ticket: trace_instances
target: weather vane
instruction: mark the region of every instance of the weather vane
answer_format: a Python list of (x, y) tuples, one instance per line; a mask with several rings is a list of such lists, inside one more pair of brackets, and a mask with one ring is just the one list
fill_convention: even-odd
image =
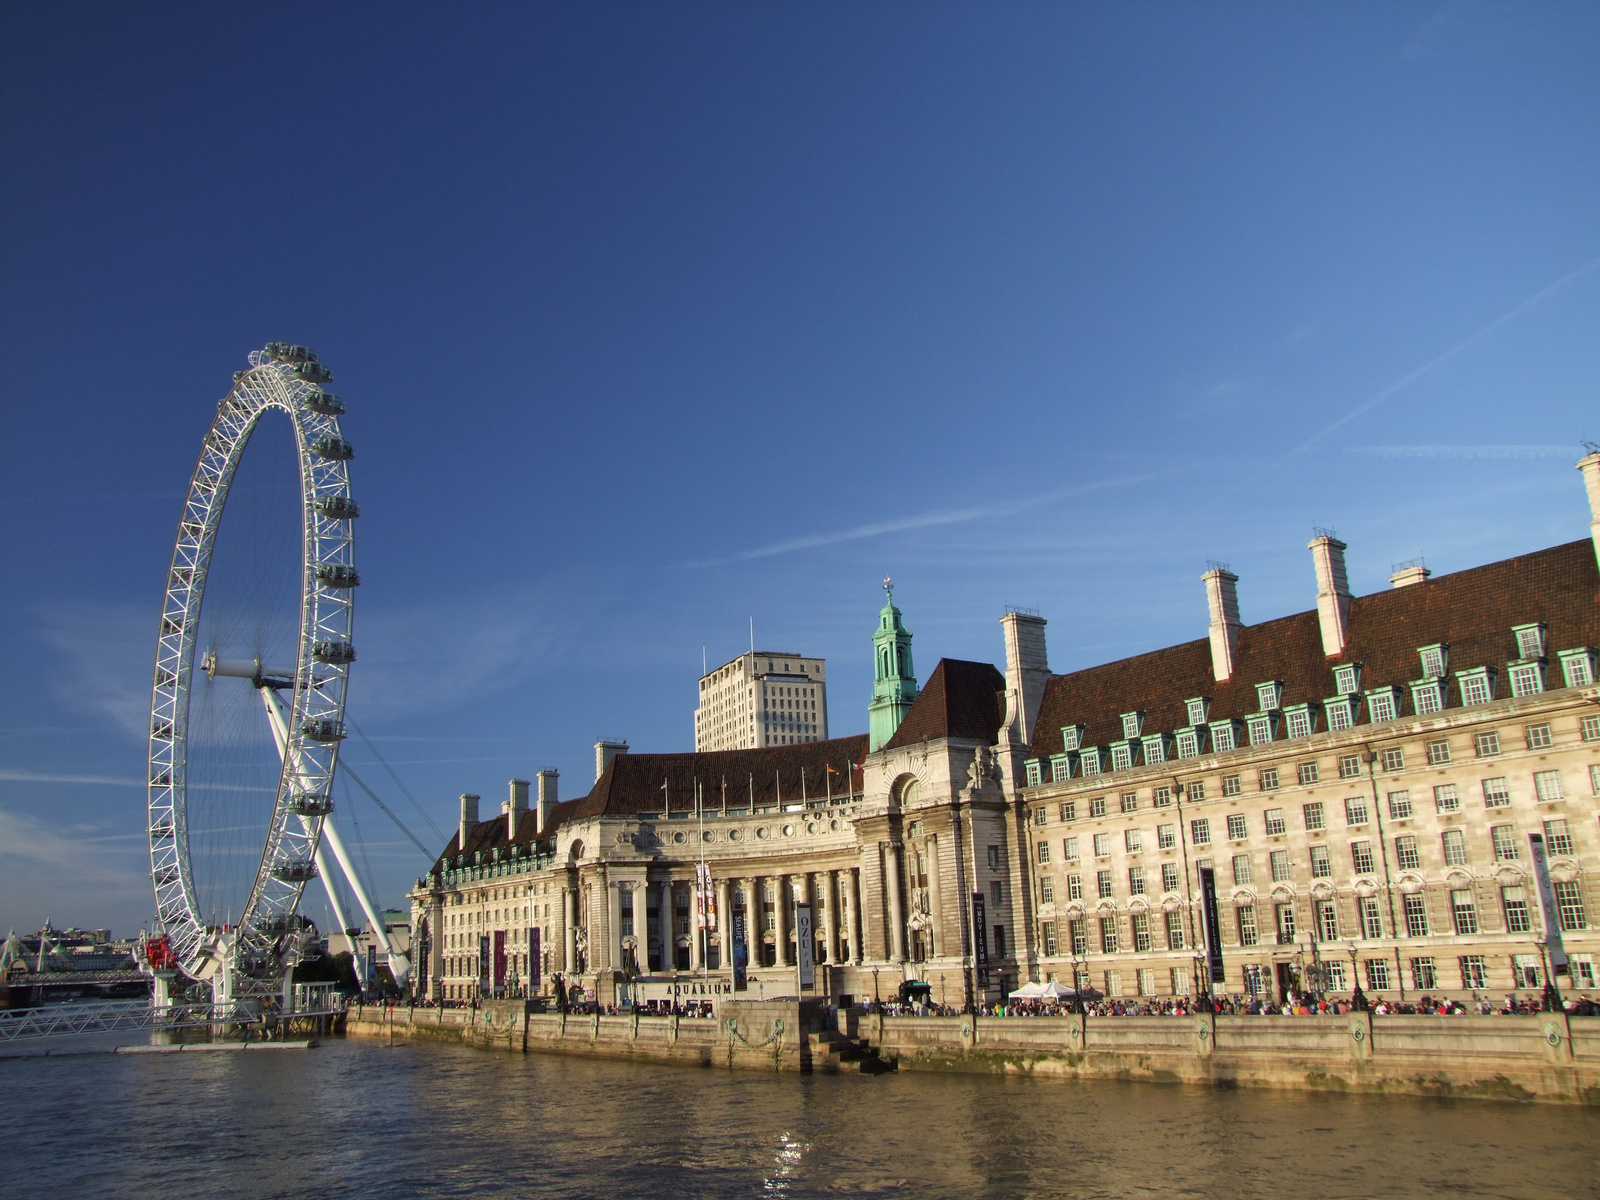
[(892, 593), (893, 587), (891, 578), (886, 576), (883, 582), (883, 588), (888, 595), (888, 597), (892, 602)]

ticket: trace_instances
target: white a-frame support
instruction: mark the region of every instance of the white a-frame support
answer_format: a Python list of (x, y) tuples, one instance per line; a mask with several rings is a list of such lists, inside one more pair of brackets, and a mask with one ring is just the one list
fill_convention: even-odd
[[(331, 848), (346, 879), (367, 917), (375, 939), (386, 955), (396, 986), (403, 987), (412, 967), (406, 956), (396, 951), (388, 935), (384, 921), (374, 906), (352, 865), (345, 847), (337, 832), (330, 814), (324, 817), (322, 828), (323, 838), (318, 841), (314, 859), (318, 873), (322, 879), (335, 917), (344, 933), (348, 928), (323, 851), (323, 840)], [(280, 757), (285, 755), (288, 741), (287, 716), (281, 701), (272, 687), (260, 686), (258, 690), (262, 698)], [(309, 820), (302, 816), (303, 821), (309, 829)], [(352, 942), (351, 949), (354, 959), (355, 948)]]

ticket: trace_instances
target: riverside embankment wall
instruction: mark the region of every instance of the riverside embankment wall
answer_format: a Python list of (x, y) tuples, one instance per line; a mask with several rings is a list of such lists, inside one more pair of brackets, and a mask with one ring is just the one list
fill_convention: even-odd
[[(1334, 1017), (1051, 1017), (1029, 1018), (849, 1016), (849, 1033), (861, 1037), (903, 1069), (1025, 1074), (1034, 1076), (1527, 1100), (1600, 1106), (1600, 1018), (1569, 1018), (1562, 1014), (1494, 1017), (1380, 1016), (1350, 1014)], [(790, 1001), (726, 1003), (717, 1019), (524, 1013), (519, 1003), (494, 1004), (475, 1010), (352, 1010), (346, 1028), (351, 1035), (450, 1041), (491, 1048), (764, 1070), (807, 1070), (817, 1049), (807, 1029), (816, 1018)]]

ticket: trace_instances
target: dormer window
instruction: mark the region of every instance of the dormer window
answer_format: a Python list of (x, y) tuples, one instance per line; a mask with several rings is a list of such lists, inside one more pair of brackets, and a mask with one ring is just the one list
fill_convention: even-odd
[(1073, 776), (1076, 763), (1076, 755), (1068, 753), (1050, 756), (1051, 782), (1062, 782), (1068, 780)]
[(1082, 773), (1083, 777), (1097, 776), (1102, 773), (1103, 763), (1101, 752), (1098, 747), (1083, 747), (1080, 756)]
[(1125, 740), (1112, 743), (1111, 749), (1112, 759), (1112, 771), (1118, 771), (1127, 770), (1133, 767), (1137, 744)]
[(1341, 696), (1352, 696), (1359, 693), (1361, 668), (1360, 664), (1345, 664), (1334, 667), (1335, 682), (1337, 694)]
[(1324, 707), (1326, 714), (1329, 731), (1338, 731), (1352, 728), (1356, 720), (1356, 711), (1360, 702), (1360, 695), (1353, 694), (1344, 694), (1326, 701)]
[(1440, 643), (1418, 648), (1421, 662), (1421, 676), (1424, 680), (1444, 677), (1447, 663), (1448, 646)]
[(1040, 760), (1036, 759), (1025, 760), (1025, 772), (1026, 786), (1038, 786), (1041, 782), (1042, 773)]
[(1168, 757), (1167, 749), (1168, 745), (1167, 736), (1163, 734), (1145, 735), (1141, 739), (1141, 748), (1144, 764), (1156, 764), (1165, 762)]
[(1231, 751), (1237, 748), (1237, 722), (1231, 719), (1219, 720), (1209, 724), (1213, 750), (1218, 753)]
[(1444, 680), (1437, 678), (1431, 678), (1422, 681), (1414, 682), (1411, 687), (1414, 711), (1419, 716), (1440, 712), (1444, 706), (1443, 701), (1443, 692)]
[(1394, 720), (1399, 714), (1399, 689), (1391, 686), (1368, 690), (1366, 694), (1368, 713), (1368, 718), (1371, 723), (1380, 723)]
[(1178, 731), (1175, 738), (1177, 758), (1182, 759), (1198, 757), (1202, 751), (1204, 744), (1206, 731), (1203, 725)]
[(1084, 731), (1084, 726), (1075, 724), (1061, 727), (1064, 751), (1073, 752), (1081, 749), (1081, 738)]
[(1207, 722), (1209, 702), (1205, 697), (1189, 699), (1185, 701), (1188, 726), (1202, 726)]
[(1517, 697), (1534, 695), (1544, 692), (1543, 662), (1533, 661), (1509, 665), (1508, 672), (1512, 695)]
[(1284, 714), (1288, 738), (1309, 737), (1314, 731), (1318, 714), (1317, 705), (1307, 703), (1295, 706), (1286, 710)]
[(1258, 708), (1263, 714), (1278, 709), (1281, 703), (1281, 685), (1275, 681), (1256, 684), (1256, 688), (1258, 696)]
[(1130, 712), (1121, 714), (1123, 733), (1124, 739), (1134, 739), (1141, 736), (1144, 713), (1140, 712)]
[(1247, 725), (1250, 743), (1253, 746), (1268, 744), (1272, 741), (1275, 735), (1276, 720), (1274, 714), (1269, 713), (1253, 714), (1247, 718)]
[(1518, 657), (1525, 660), (1544, 658), (1545, 626), (1541, 623), (1514, 626), (1513, 631), (1516, 638)]
[(1560, 651), (1559, 655), (1566, 687), (1590, 686), (1594, 683), (1596, 676), (1593, 651), (1587, 648)]
[(1494, 685), (1495, 673), (1492, 668), (1482, 667), (1467, 671), (1457, 672), (1458, 686), (1463, 707), (1479, 706), (1491, 702), (1494, 697)]

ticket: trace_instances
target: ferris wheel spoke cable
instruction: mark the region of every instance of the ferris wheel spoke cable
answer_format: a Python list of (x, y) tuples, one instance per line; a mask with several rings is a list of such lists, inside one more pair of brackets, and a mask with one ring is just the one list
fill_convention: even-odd
[[(352, 718), (347, 716), (347, 721), (412, 805), (435, 836), (437, 843), (442, 844), (447, 840), (447, 836), (417, 799), (358, 723)], [(362, 786), (375, 801), (388, 812), (381, 800), (362, 783)], [(430, 861), (437, 856), (419, 842), (419, 846)], [(359, 781), (352, 770), (351, 775)], [(410, 837), (410, 831), (405, 830)]]
[(341, 767), (344, 775), (357, 784), (366, 794), (417, 847), (430, 863), (438, 856), (427, 847), (383, 801), (371, 787), (364, 782), (354, 769), (346, 763), (342, 763)]

